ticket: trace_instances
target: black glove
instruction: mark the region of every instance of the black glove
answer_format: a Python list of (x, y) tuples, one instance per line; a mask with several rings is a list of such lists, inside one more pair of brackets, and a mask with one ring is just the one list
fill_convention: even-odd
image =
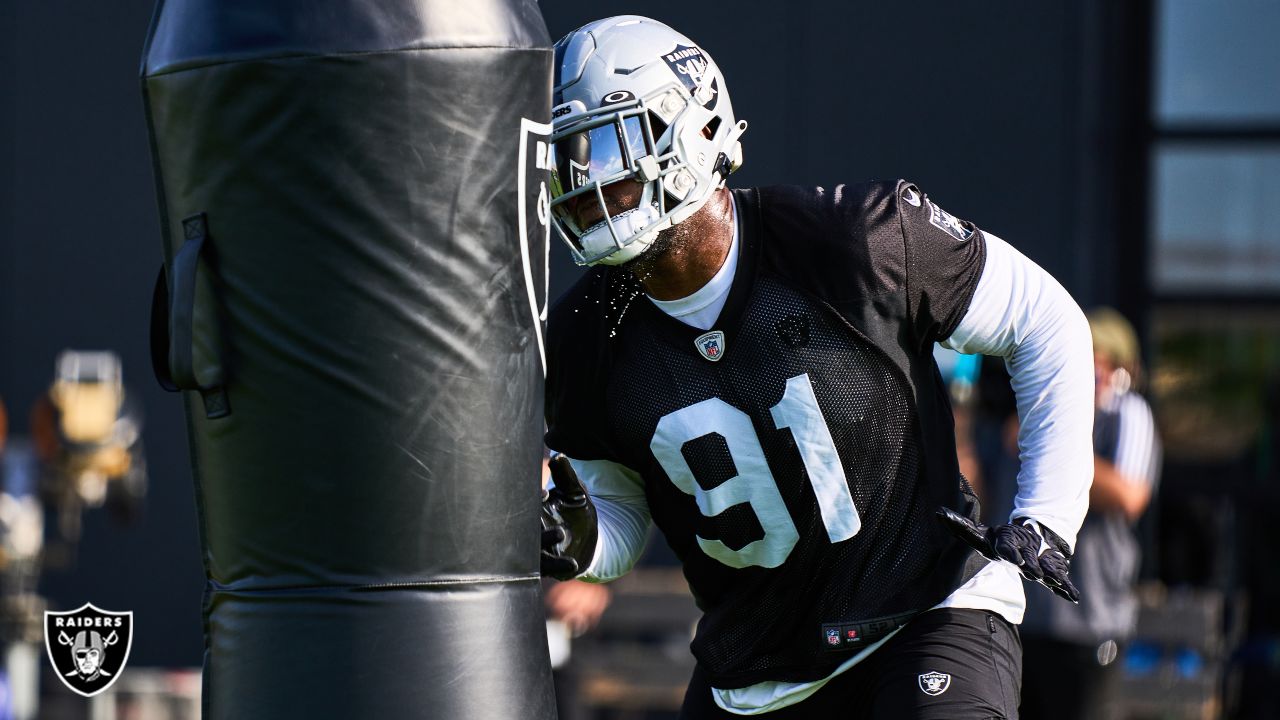
[(582, 486), (567, 457), (558, 454), (549, 461), (554, 487), (543, 491), (542, 506), (541, 574), (561, 580), (568, 580), (584, 572), (593, 558), (597, 541), (597, 518), (595, 509), (587, 492)]
[[(1025, 578), (1038, 582), (1059, 596), (1077, 604), (1081, 595), (1069, 579), (1070, 550), (1065, 541), (1042, 524), (1038, 532), (1022, 518), (1015, 519), (1013, 523), (990, 528), (977, 523), (943, 506), (938, 510), (937, 517), (951, 532), (990, 560), (1004, 560), (1015, 564)], [(1042, 553), (1041, 545), (1047, 545)]]

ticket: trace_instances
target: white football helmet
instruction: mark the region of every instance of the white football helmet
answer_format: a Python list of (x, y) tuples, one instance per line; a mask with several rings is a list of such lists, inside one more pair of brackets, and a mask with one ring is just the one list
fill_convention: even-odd
[(579, 265), (620, 264), (639, 256), (663, 230), (682, 221), (700, 209), (741, 163), (740, 137), (747, 123), (736, 122), (721, 72), (706, 53), (686, 37), (659, 22), (639, 16), (620, 16), (592, 22), (566, 35), (555, 46), (551, 208), (554, 226)]

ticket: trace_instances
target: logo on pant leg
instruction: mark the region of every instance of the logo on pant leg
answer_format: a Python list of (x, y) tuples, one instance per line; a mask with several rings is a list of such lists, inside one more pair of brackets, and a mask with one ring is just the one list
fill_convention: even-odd
[(932, 696), (936, 696), (945, 692), (949, 687), (951, 676), (948, 674), (933, 671), (918, 675), (918, 683), (921, 690), (926, 694)]

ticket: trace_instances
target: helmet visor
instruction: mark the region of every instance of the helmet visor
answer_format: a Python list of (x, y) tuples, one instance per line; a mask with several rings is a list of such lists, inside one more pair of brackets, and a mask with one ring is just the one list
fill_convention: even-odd
[(634, 169), (636, 159), (650, 154), (642, 122), (638, 116), (610, 118), (607, 123), (568, 135), (555, 141), (552, 147), (553, 173), (552, 199), (586, 186), (591, 181), (605, 182), (617, 179), (614, 175)]
[[(551, 149), (553, 170), (551, 180), (552, 209), (558, 218), (579, 233), (588, 227), (604, 220), (602, 211), (612, 215), (635, 208), (639, 202), (640, 193), (596, 193), (593, 188), (633, 178), (636, 172), (636, 163), (639, 158), (652, 154), (649, 136), (640, 117), (614, 115), (603, 119), (603, 123), (554, 139)], [(605, 201), (603, 208), (600, 201), (603, 196)]]

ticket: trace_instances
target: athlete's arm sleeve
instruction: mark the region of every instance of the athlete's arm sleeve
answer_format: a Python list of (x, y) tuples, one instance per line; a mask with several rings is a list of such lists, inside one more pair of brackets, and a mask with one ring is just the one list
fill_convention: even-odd
[(643, 552), (651, 521), (641, 475), (625, 466), (608, 460), (594, 460), (584, 461), (571, 459), (571, 464), (592, 499), (598, 518), (598, 538), (593, 561), (578, 579), (590, 582), (607, 582), (626, 574), (635, 564)]
[(1074, 548), (1076, 535), (1088, 508), (1088, 494), (1092, 479), (1093, 374), (1091, 333), (1086, 318), (1070, 295), (1054, 278), (1001, 239), (986, 232), (986, 258), (981, 278), (964, 315), (943, 345), (964, 353), (979, 353), (1004, 357), (1012, 378), (1020, 424), (1018, 441), (1021, 463), (1012, 517), (1028, 517), (1050, 528)]

